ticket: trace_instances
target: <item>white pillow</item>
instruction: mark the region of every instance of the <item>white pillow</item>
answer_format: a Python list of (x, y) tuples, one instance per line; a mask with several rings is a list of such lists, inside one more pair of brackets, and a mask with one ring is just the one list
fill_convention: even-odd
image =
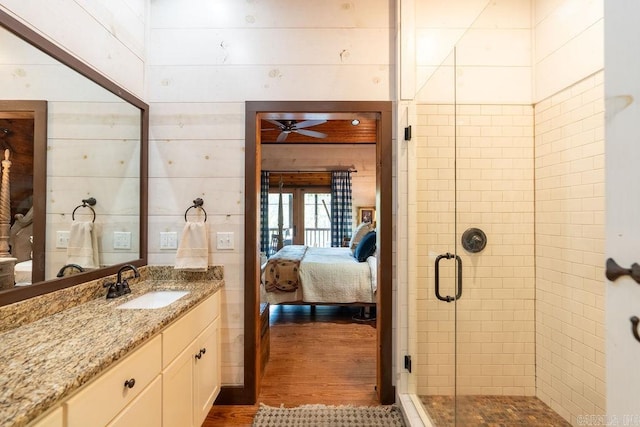
[(357, 246), (360, 241), (365, 235), (374, 230), (372, 223), (360, 223), (354, 231), (351, 238), (349, 245), (352, 254), (354, 254)]

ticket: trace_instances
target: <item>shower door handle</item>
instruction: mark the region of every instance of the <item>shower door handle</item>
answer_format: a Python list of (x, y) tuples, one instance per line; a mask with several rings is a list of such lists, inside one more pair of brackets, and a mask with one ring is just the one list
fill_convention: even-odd
[[(452, 302), (457, 300), (461, 297), (462, 293), (462, 261), (460, 256), (449, 253), (445, 253), (445, 254), (437, 256), (435, 262), (435, 294), (438, 299), (447, 303)], [(439, 264), (442, 258), (447, 259), (451, 259), (455, 258), (457, 265), (457, 291), (455, 297), (449, 296), (444, 296), (440, 295), (439, 282)]]

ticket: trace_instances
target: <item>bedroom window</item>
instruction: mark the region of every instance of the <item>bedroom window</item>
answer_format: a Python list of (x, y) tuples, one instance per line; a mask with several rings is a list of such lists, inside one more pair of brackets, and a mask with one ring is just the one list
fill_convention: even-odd
[[(282, 193), (282, 210), (283, 244), (288, 245), (293, 244), (293, 204), (294, 194), (288, 190)], [(278, 222), (279, 214), (279, 193), (275, 193), (271, 192), (269, 195), (269, 220), (269, 236), (277, 236), (279, 231), (279, 226)]]
[[(291, 188), (283, 190), (282, 201), (283, 244), (288, 245), (293, 244), (320, 247), (331, 247), (330, 219), (331, 205), (330, 189), (317, 188)], [(270, 236), (278, 236), (279, 196), (278, 190), (272, 190), (269, 195), (269, 230)], [(298, 230), (302, 230), (301, 234)]]
[(314, 193), (304, 193), (304, 244), (308, 246), (323, 247), (331, 247), (331, 224), (330, 220), (331, 202), (331, 195), (327, 193), (312, 192)]

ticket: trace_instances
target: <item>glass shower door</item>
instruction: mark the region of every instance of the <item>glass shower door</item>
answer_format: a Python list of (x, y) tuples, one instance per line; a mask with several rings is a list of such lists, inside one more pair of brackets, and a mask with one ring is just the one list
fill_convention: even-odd
[(414, 333), (416, 361), (411, 386), (433, 426), (518, 425), (523, 418), (509, 418), (520, 405), (534, 408), (524, 413), (537, 415), (536, 386), (536, 339), (535, 309), (533, 107), (515, 103), (501, 86), (511, 83), (491, 73), (498, 72), (511, 78), (513, 70), (507, 67), (500, 69), (479, 53), (487, 41), (487, 31), (494, 17), (487, 6), (456, 39), (455, 46), (438, 67), (417, 70), (429, 76), (416, 97), (417, 128), (415, 169), (416, 221), (416, 286)]
[(416, 396), (434, 426), (451, 426), (455, 424), (456, 364), (456, 301), (461, 295), (459, 276), (462, 266), (456, 251), (456, 156), (455, 51), (450, 53), (436, 70), (432, 70), (429, 79), (421, 90), (417, 105), (418, 126), (415, 161), (417, 234), (416, 239), (417, 266), (416, 295), (415, 302), (416, 318), (414, 338), (417, 357), (415, 363), (414, 387)]

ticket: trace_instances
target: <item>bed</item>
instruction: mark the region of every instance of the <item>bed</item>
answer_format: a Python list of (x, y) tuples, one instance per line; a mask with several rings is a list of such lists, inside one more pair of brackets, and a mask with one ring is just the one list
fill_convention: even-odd
[(286, 304), (373, 305), (376, 301), (377, 279), (377, 260), (375, 256), (369, 256), (361, 263), (354, 257), (351, 249), (347, 247), (332, 247), (326, 248), (297, 245), (289, 245), (284, 247), (274, 255), (261, 267), (260, 300), (274, 305)]

